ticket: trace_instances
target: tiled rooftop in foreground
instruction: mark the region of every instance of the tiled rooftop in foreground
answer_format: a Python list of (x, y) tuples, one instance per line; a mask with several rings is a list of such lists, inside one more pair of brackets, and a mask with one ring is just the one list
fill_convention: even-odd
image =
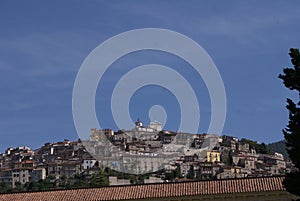
[[(149, 184), (141, 185), (121, 186), (97, 188), (78, 189), (37, 192), (16, 193), (10, 194), (0, 194), (0, 200), (3, 201), (18, 200), (33, 201), (54, 201), (63, 200), (78, 201), (85, 200), (89, 201), (112, 200), (140, 200), (138, 199), (152, 200), (219, 200), (217, 199), (239, 200), (239, 196), (242, 200), (289, 200), (290, 195), (285, 190), (282, 184), (284, 177), (265, 177), (261, 178), (254, 178), (236, 179), (224, 180), (202, 181), (175, 183)], [(261, 199), (264, 197), (268, 197), (268, 199)], [(270, 198), (274, 196), (274, 199)]]

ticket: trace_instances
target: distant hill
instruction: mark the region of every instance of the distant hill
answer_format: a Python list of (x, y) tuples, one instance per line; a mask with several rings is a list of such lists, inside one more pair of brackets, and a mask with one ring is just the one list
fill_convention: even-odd
[(288, 152), (287, 154), (285, 140), (282, 140), (280, 141), (268, 144), (267, 146), (268, 148), (271, 152), (275, 152), (283, 154), (283, 156), (287, 159), (289, 159)]

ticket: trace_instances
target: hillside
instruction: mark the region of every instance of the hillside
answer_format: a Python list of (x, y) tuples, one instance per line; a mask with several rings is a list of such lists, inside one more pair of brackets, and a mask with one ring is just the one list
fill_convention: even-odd
[(288, 154), (286, 150), (286, 147), (285, 140), (282, 140), (280, 141), (268, 144), (267, 146), (268, 148), (271, 152), (275, 152), (282, 153), (287, 160), (289, 158)]

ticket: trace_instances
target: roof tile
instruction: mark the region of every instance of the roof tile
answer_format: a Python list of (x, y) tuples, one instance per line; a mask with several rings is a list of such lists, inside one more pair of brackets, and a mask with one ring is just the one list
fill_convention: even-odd
[(21, 200), (30, 201), (49, 201), (68, 200), (72, 201), (83, 200), (93, 201), (102, 200), (118, 200), (135, 199), (148, 198), (171, 197), (195, 195), (208, 195), (229, 193), (233, 193), (271, 191), (283, 191), (285, 190), (282, 184), (284, 177), (265, 177), (263, 178), (253, 178), (233, 179), (225, 180), (203, 181), (188, 182), (174, 183), (152, 184), (138, 185), (120, 186), (97, 188), (81, 189), (61, 190), (38, 192), (10, 193), (12, 194), (0, 194), (0, 201), (14, 200), (15, 201)]

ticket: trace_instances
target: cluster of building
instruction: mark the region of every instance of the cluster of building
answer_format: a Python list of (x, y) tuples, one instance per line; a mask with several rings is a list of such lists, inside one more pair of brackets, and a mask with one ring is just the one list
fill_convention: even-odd
[(79, 174), (92, 167), (96, 164), (96, 160), (92, 158), (90, 154), (84, 149), (80, 140), (74, 142), (67, 140), (61, 142), (51, 143), (47, 143), (39, 149), (33, 151), (30, 147), (25, 146), (14, 148), (8, 148), (4, 153), (0, 154), (0, 183), (4, 183), (9, 184), (13, 189), (16, 185), (34, 181), (38, 181), (47, 177), (52, 176), (53, 179), (58, 179), (62, 177), (70, 177)]
[[(257, 153), (255, 149), (250, 149), (249, 144), (240, 141), (236, 138), (229, 136), (223, 136), (219, 138), (219, 142), (215, 148), (206, 152), (206, 157), (200, 159), (195, 155), (187, 155), (183, 156), (173, 164), (173, 169), (179, 167), (181, 176), (189, 175), (189, 178), (202, 179), (228, 179), (237, 178), (254, 177), (277, 176), (283, 175), (289, 172), (293, 171), (294, 165), (289, 161), (284, 159), (283, 155), (279, 153), (271, 154), (273, 155)], [(229, 140), (231, 146), (224, 146), (224, 142)]]
[[(114, 170), (127, 173), (140, 174), (151, 173), (149, 177), (143, 180), (144, 183), (158, 183), (167, 181), (166, 175), (169, 173), (178, 173), (171, 181), (176, 181), (196, 179), (204, 180), (209, 179), (220, 179), (269, 176), (282, 175), (293, 170), (293, 164), (285, 159), (279, 152), (272, 155), (258, 153), (246, 143), (240, 141), (236, 138), (229, 136), (220, 136), (208, 134), (191, 134), (162, 130), (162, 125), (158, 122), (151, 122), (149, 126), (144, 127), (140, 121), (136, 121), (136, 127), (131, 130), (120, 130), (116, 132), (110, 129), (99, 130), (92, 128), (89, 140), (83, 141), (79, 140), (74, 142), (67, 140), (61, 142), (51, 143), (47, 143), (37, 150), (33, 150), (26, 146), (14, 148), (9, 148), (2, 154), (0, 154), (0, 183), (8, 183), (13, 189), (16, 185), (34, 181), (38, 181), (47, 177), (58, 179), (62, 177), (71, 177), (77, 174), (84, 174), (87, 178), (98, 171), (100, 167), (108, 167)], [(130, 184), (133, 181), (115, 177), (109, 177), (110, 185)]]
[(146, 127), (138, 120), (135, 126), (132, 130), (120, 130), (116, 132), (110, 129), (99, 130), (93, 128), (86, 147), (92, 155), (105, 165), (118, 171), (133, 173), (143, 173), (154, 172), (160, 169), (164, 169), (164, 174), (161, 175), (154, 173), (150, 179), (157, 181), (156, 177), (161, 177), (161, 182), (165, 181), (165, 173), (179, 172), (178, 178), (173, 178), (172, 181), (177, 181), (191, 179), (223, 179), (253, 177), (280, 176), (292, 171), (294, 167), (292, 163), (284, 158), (281, 153), (275, 153), (271, 154), (261, 153), (247, 143), (234, 137), (225, 135), (221, 136), (209, 134), (192, 134), (162, 130), (162, 125), (158, 122), (152, 122)]

